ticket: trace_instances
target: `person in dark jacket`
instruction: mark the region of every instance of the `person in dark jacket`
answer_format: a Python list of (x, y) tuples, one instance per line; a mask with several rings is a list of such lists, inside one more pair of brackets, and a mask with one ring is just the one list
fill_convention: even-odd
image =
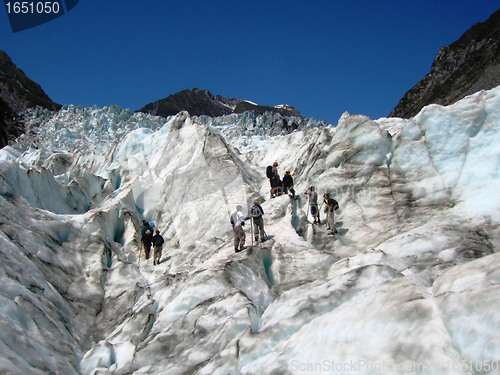
[(254, 205), (251, 210), (252, 217), (254, 226), (254, 237), (256, 242), (258, 242), (260, 236), (261, 241), (264, 241), (265, 239), (264, 222), (263, 218), (264, 212), (260, 204), (259, 200), (255, 200)]
[(145, 255), (146, 259), (149, 259), (150, 255), (151, 247), (152, 246), (153, 234), (151, 229), (148, 229), (143, 236), (142, 235), (141, 241), (144, 247)]
[(161, 257), (162, 253), (162, 247), (164, 243), (164, 238), (160, 235), (160, 231), (156, 229), (156, 232), (152, 239), (152, 241), (154, 249), (154, 259), (153, 264), (155, 265), (160, 264)]
[(281, 183), (277, 167), (278, 167), (278, 163), (275, 161), (272, 166), (272, 175), (270, 179), (271, 191), (271, 198), (273, 198), (280, 194), (279, 193), (278, 191), (281, 187), (280, 183)]
[(294, 185), (290, 170), (286, 170), (285, 176), (283, 178), (283, 183), (284, 193), (287, 194), (289, 190), (292, 195), (292, 198), (295, 198), (295, 190), (293, 189), (293, 185)]
[(334, 234), (339, 232), (335, 229), (335, 224), (334, 213), (339, 207), (339, 205), (337, 201), (331, 197), (330, 193), (326, 193), (323, 197), (324, 197), (324, 203), (326, 203), (327, 222), (327, 226), (330, 231)]

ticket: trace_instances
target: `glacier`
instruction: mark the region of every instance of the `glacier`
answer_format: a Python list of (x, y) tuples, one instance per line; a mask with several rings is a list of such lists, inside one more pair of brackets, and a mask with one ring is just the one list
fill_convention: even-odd
[[(12, 145), (0, 150), (0, 273), (0, 374), (401, 374), (500, 374), (500, 255), (500, 148), (500, 87), (476, 93), (448, 107), (430, 105), (412, 119), (385, 118), (373, 120), (365, 116), (345, 113), (335, 126), (316, 120), (250, 112), (219, 117), (192, 117), (185, 112), (166, 119), (115, 107), (85, 108), (66, 105), (57, 113), (38, 108), (25, 113), (27, 132)], [(235, 254), (229, 215), (241, 204), (247, 213), (256, 198), (262, 202), (268, 240)], [(313, 184), (321, 195), (329, 191), (341, 205), (336, 217), (337, 236), (329, 235), (324, 225), (313, 225), (305, 190)], [(161, 264), (154, 265), (141, 254), (138, 226), (144, 218), (153, 222), (166, 240)], [(276, 160), (281, 175), (291, 169), (298, 199), (284, 195), (271, 199), (265, 169)], [(246, 225), (247, 244), (251, 244), (251, 227)]]

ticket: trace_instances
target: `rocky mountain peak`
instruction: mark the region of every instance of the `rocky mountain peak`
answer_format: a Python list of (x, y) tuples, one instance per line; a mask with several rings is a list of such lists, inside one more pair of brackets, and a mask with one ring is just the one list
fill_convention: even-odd
[(50, 99), (39, 85), (26, 76), (24, 72), (16, 66), (5, 52), (0, 50), (0, 148), (5, 146), (9, 141), (14, 139), (23, 132), (23, 125), (20, 121), (17, 115), (28, 108), (36, 107), (38, 105), (51, 110), (58, 110), (61, 106)]
[(425, 106), (433, 103), (444, 105), (452, 104), (468, 95), (484, 89), (490, 89), (500, 85), (500, 10), (498, 10), (485, 22), (476, 24), (462, 35), (460, 39), (448, 46), (441, 48), (434, 60), (431, 70), (417, 85), (407, 92), (390, 114), (389, 117), (399, 117), (408, 118), (414, 116)]
[(20, 69), (16, 66), (5, 52), (0, 51), (0, 97), (9, 107), (12, 112), (18, 113), (28, 108), (34, 107), (38, 105), (51, 110), (57, 110), (62, 106), (53, 102), (38, 84), (33, 81)]
[(261, 106), (243, 99), (229, 98), (218, 95), (215, 95), (208, 90), (203, 90), (196, 88), (190, 90), (184, 90), (160, 100), (150, 103), (139, 110), (141, 112), (166, 117), (177, 114), (182, 111), (186, 111), (192, 116), (200, 116), (204, 115), (212, 117), (224, 116), (233, 113), (242, 113), (246, 111), (254, 111), (258, 113), (270, 112), (279, 113), (285, 116), (293, 116), (302, 117), (299, 111), (293, 107), (288, 105), (270, 106)]

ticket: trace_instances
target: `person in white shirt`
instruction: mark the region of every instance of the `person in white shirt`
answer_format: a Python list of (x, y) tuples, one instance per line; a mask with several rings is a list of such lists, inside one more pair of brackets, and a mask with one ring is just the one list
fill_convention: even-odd
[(235, 252), (239, 252), (243, 250), (245, 245), (246, 237), (245, 232), (243, 228), (244, 224), (244, 221), (250, 219), (250, 217), (245, 217), (242, 212), (242, 206), (238, 205), (235, 212), (230, 216), (230, 221), (233, 227), (234, 237), (234, 244)]

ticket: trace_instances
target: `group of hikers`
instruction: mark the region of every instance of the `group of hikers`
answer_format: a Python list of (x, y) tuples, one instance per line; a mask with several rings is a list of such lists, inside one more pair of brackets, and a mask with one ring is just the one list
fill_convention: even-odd
[(230, 217), (230, 221), (233, 228), (234, 236), (234, 246), (235, 252), (239, 252), (245, 249), (246, 235), (243, 228), (246, 220), (252, 219), (253, 233), (256, 242), (260, 241), (262, 242), (266, 240), (267, 235), (264, 229), (264, 221), (263, 219), (264, 211), (260, 205), (259, 200), (254, 200), (254, 205), (250, 211), (252, 215), (248, 216), (243, 215), (242, 209), (241, 205), (236, 206), (236, 210)]
[[(255, 200), (254, 205), (250, 211), (250, 217), (243, 214), (241, 205), (236, 206), (236, 211), (230, 217), (230, 221), (232, 225), (234, 234), (234, 248), (235, 252), (239, 252), (245, 249), (246, 236), (243, 228), (246, 220), (252, 219), (252, 223), (254, 228), (253, 233), (256, 243), (259, 239), (262, 241), (266, 240), (267, 235), (264, 229), (264, 223), (263, 218), (264, 212), (260, 204), (259, 200)], [(321, 206), (318, 205), (318, 195), (314, 186), (311, 186), (303, 193), (309, 197), (308, 205), (312, 216), (314, 220), (313, 224), (320, 224), (320, 213), (321, 207), (325, 204), (326, 221), (327, 227), (331, 234), (338, 233), (335, 224), (334, 213), (339, 207), (338, 202), (328, 193), (324, 194)], [(270, 179), (271, 191), (271, 198), (290, 192), (292, 198), (296, 199), (293, 181), (290, 170), (286, 170), (285, 175), (282, 182), (277, 171), (278, 163), (275, 161), (272, 166), (267, 166), (266, 175)]]
[(146, 259), (149, 259), (151, 255), (151, 247), (153, 246), (154, 250), (153, 257), (153, 265), (157, 265), (160, 264), (162, 252), (162, 248), (164, 243), (164, 238), (160, 235), (160, 231), (158, 229), (154, 234), (154, 229), (152, 224), (145, 220), (144, 219), (139, 227), (141, 230), (141, 242), (143, 245)]
[(293, 188), (294, 183), (291, 174), (290, 170), (286, 170), (285, 175), (281, 181), (277, 168), (279, 164), (275, 161), (272, 166), (268, 166), (266, 170), (266, 175), (268, 179), (269, 177), (271, 188), (271, 198), (284, 194), (288, 194), (290, 192), (292, 198), (295, 198), (295, 191)]
[(326, 224), (327, 222), (327, 229), (331, 231), (332, 234), (338, 233), (335, 227), (335, 222), (334, 215), (335, 211), (339, 208), (339, 204), (336, 200), (332, 198), (330, 193), (324, 193), (323, 198), (322, 206), (318, 207), (318, 195), (316, 191), (314, 186), (310, 186), (304, 194), (309, 195), (309, 205), (311, 214), (314, 219), (313, 224), (320, 224), (320, 211), (323, 204), (326, 204), (324, 212), (327, 214)]
[[(272, 166), (268, 166), (266, 170), (266, 174), (270, 181), (271, 191), (271, 199), (279, 195), (291, 193), (291, 197), (295, 199), (295, 191), (293, 187), (294, 183), (289, 169), (287, 169), (282, 181), (279, 176), (278, 169), (278, 164), (276, 160)], [(334, 233), (338, 233), (334, 225), (334, 211), (339, 208), (338, 202), (332, 198), (330, 193), (325, 193), (323, 196), (323, 201), (322, 205), (326, 203), (325, 212), (327, 215), (327, 228)], [(310, 186), (304, 194), (309, 195), (309, 204), (312, 217), (313, 215), (314, 220), (313, 224), (320, 224), (320, 218), (318, 204), (318, 195), (315, 190), (314, 186)]]
[[(234, 248), (235, 252), (239, 252), (245, 249), (246, 235), (243, 227), (248, 219), (252, 219), (253, 233), (255, 242), (267, 240), (267, 235), (264, 228), (264, 221), (263, 219), (264, 211), (258, 199), (256, 199), (250, 211), (250, 216), (244, 216), (241, 205), (236, 206), (236, 211), (230, 215), (230, 222), (233, 228), (234, 238)], [(335, 227), (334, 213), (339, 207), (338, 202), (328, 193), (324, 194), (321, 206), (318, 205), (318, 194), (314, 186), (311, 186), (303, 193), (309, 197), (308, 205), (312, 216), (314, 220), (313, 224), (320, 224), (320, 212), (321, 208), (325, 203), (325, 208), (327, 228), (332, 235), (338, 233)], [(154, 249), (153, 265), (157, 265), (161, 262), (162, 248), (165, 241), (158, 230), (154, 233), (153, 225), (144, 220), (140, 226), (142, 234), (141, 241), (144, 248), (146, 259), (150, 259), (151, 249), (152, 245)], [(271, 189), (271, 198), (284, 194), (290, 193), (291, 198), (296, 199), (293, 180), (290, 170), (286, 170), (283, 180), (280, 179), (278, 172), (278, 163), (274, 162), (272, 166), (267, 167), (266, 174), (270, 181)]]

